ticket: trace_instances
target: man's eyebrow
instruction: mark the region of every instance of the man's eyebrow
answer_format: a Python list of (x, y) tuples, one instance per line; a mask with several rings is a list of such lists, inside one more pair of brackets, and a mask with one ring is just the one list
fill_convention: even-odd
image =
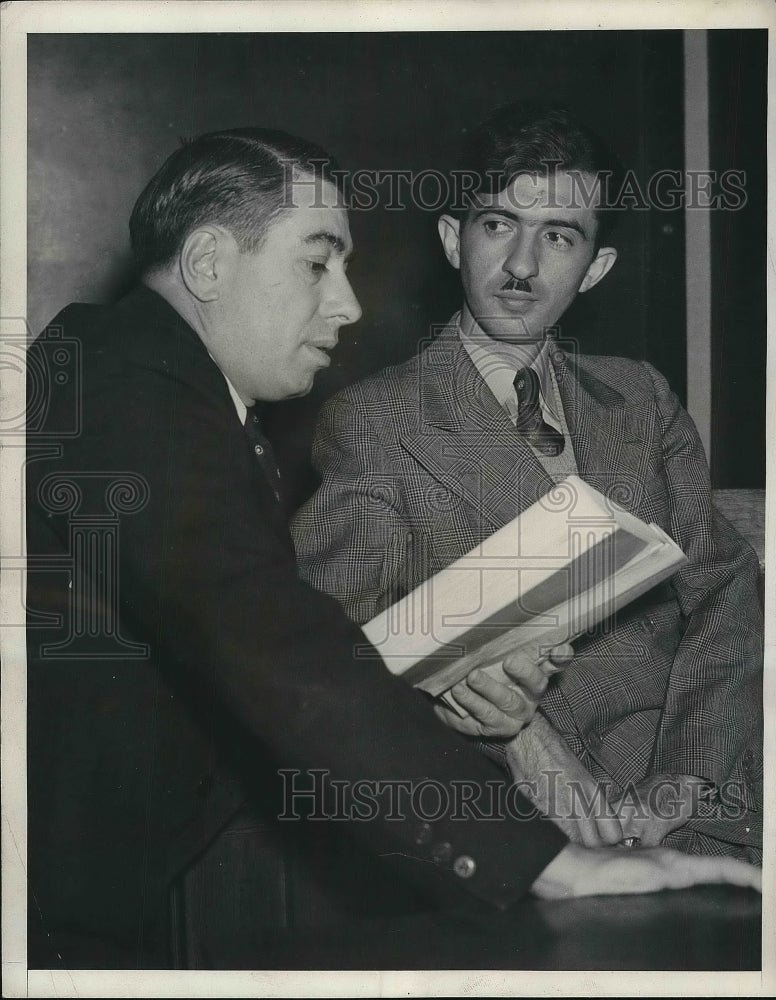
[[(540, 225), (544, 227), (564, 228), (573, 230), (577, 232), (585, 239), (590, 240), (590, 236), (578, 221), (560, 218), (554, 218), (552, 219), (541, 219), (534, 223), (528, 223), (531, 225)], [(475, 211), (473, 218), (475, 220), (484, 215), (494, 215), (501, 216), (513, 221), (524, 223), (525, 221), (517, 213), (501, 208), (485, 208)]]
[(322, 230), (308, 235), (303, 238), (303, 243), (306, 245), (317, 243), (326, 243), (341, 254), (345, 251), (345, 243), (341, 237), (329, 231)]

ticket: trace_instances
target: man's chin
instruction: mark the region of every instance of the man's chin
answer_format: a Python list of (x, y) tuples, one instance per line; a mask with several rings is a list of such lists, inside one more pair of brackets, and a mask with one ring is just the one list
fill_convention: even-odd
[(314, 381), (314, 377), (311, 376), (309, 380), (303, 384), (301, 382), (294, 385), (287, 385), (283, 387), (278, 387), (271, 395), (268, 393), (256, 399), (267, 403), (276, 403), (305, 396), (309, 394), (313, 387)]
[(542, 329), (534, 331), (533, 326), (527, 323), (523, 316), (504, 318), (490, 318), (478, 321), (480, 326), (489, 337), (495, 340), (514, 344), (536, 342), (544, 339)]
[(308, 395), (313, 388), (317, 371), (310, 375), (308, 379), (297, 387), (295, 391), (289, 392), (286, 398), (299, 398)]

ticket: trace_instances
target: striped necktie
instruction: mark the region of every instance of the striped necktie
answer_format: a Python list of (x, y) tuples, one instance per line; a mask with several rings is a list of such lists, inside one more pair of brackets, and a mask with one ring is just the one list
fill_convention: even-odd
[(540, 393), (539, 380), (535, 371), (529, 367), (518, 370), (513, 381), (518, 403), (518, 413), (516, 423), (517, 430), (524, 435), (529, 444), (538, 451), (547, 456), (559, 456), (565, 447), (563, 435), (544, 421), (542, 417), (539, 397)]

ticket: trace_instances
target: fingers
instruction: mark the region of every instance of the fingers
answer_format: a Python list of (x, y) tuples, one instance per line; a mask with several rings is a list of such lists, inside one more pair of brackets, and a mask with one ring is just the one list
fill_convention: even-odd
[(522, 729), (533, 713), (535, 705), (526, 701), (519, 692), (511, 689), (490, 677), (483, 671), (475, 670), (463, 681), (452, 688), (453, 697), (470, 715), (477, 723), (476, 735), (512, 737)]
[(535, 710), (536, 700), (529, 700), (522, 692), (504, 684), (489, 675), (485, 670), (475, 669), (460, 686), (465, 689), (466, 685), (479, 697), (511, 717), (517, 717), (523, 724), (529, 720)]
[(580, 844), (588, 848), (595, 848), (612, 847), (618, 844), (623, 838), (622, 830), (618, 820), (615, 818), (575, 819), (557, 823), (572, 842)]
[(477, 669), (471, 672), (465, 680), (458, 683), (451, 689), (451, 693), (457, 703), (469, 714), (469, 718), (463, 718), (444, 706), (436, 706), (438, 717), (456, 731), (469, 735), (509, 738), (518, 734), (533, 715), (537, 704), (527, 699), (520, 691), (507, 686), (488, 675), (486, 671)]
[(621, 839), (627, 837), (638, 837), (640, 841), (644, 843), (647, 814), (644, 810), (640, 813), (630, 805), (624, 806), (621, 799), (615, 799), (609, 801), (609, 807), (617, 817), (622, 831)]
[(734, 858), (710, 859), (723, 863), (719, 873), (725, 882), (739, 886), (752, 888), (762, 894), (762, 870), (755, 866)]
[(504, 672), (522, 688), (529, 697), (539, 700), (544, 692), (549, 679), (570, 663), (574, 655), (573, 647), (567, 642), (551, 648), (548, 653), (541, 653), (538, 647), (534, 644), (518, 649), (507, 655), (502, 665)]
[(613, 846), (618, 844), (628, 835), (624, 831), (621, 822), (617, 816), (599, 816), (596, 821), (597, 832), (602, 846)]
[(657, 892), (666, 889), (680, 889), (703, 883), (727, 883), (762, 892), (762, 873), (755, 866), (733, 858), (690, 856), (669, 848), (635, 848), (627, 851), (614, 848), (591, 850), (577, 843), (570, 843), (552, 860), (532, 886), (532, 892), (542, 898), (566, 898), (571, 896), (610, 895)]
[(449, 710), (437, 713), (450, 727), (468, 735), (514, 737), (530, 720), (546, 688), (550, 677), (561, 668), (557, 665), (567, 663), (573, 655), (573, 648), (567, 643), (552, 648), (546, 655), (541, 655), (536, 645), (515, 651), (508, 655), (502, 664), (504, 675), (516, 685), (501, 683), (482, 669), (476, 669), (452, 689), (456, 701), (466, 710), (473, 719), (464, 719)]
[(462, 690), (451, 689), (456, 701), (470, 714), (466, 717), (462, 717), (443, 705), (435, 705), (434, 710), (438, 717), (450, 727), (463, 734), (473, 736), (508, 738), (516, 735), (523, 727), (523, 722), (509, 717), (489, 703), (480, 699), (462, 685)]
[(737, 859), (728, 857), (691, 856), (680, 854), (676, 857), (676, 852), (671, 851), (671, 856), (668, 860), (668, 873), (666, 883), (667, 888), (683, 888), (702, 883), (722, 883), (751, 888), (762, 893), (762, 873), (760, 868)]
[(566, 666), (573, 660), (574, 654), (573, 646), (569, 643), (564, 643), (552, 648), (547, 656), (550, 662), (559, 668)]
[(517, 683), (522, 691), (530, 698), (536, 701), (540, 700), (547, 686), (549, 678), (555, 672), (555, 668), (551, 666), (547, 668), (546, 663), (540, 664), (533, 655), (523, 650), (518, 650), (509, 654), (502, 663), (502, 668), (509, 679)]
[(479, 723), (470, 717), (463, 718), (453, 711), (440, 703), (433, 706), (434, 711), (438, 718), (450, 728), (465, 735), (472, 736), (482, 735), (479, 731)]

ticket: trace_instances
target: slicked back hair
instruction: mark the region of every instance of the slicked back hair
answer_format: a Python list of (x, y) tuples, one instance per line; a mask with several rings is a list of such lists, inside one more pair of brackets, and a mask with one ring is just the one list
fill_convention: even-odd
[[(593, 131), (574, 119), (566, 109), (555, 105), (538, 105), (525, 102), (513, 102), (498, 107), (472, 132), (465, 145), (459, 167), (462, 172), (476, 176), (473, 195), (491, 195), (504, 191), (518, 174), (547, 175), (555, 170), (595, 176), (601, 181), (601, 207), (594, 209), (598, 223), (595, 241), (597, 251), (609, 238), (618, 213), (607, 208), (620, 187), (624, 172), (619, 159)], [(462, 219), (469, 208), (460, 204), (451, 207), (451, 213)], [(580, 195), (584, 198), (584, 187), (580, 186)]]
[(172, 264), (190, 233), (199, 226), (208, 223), (220, 225), (232, 234), (242, 252), (255, 252), (271, 224), (289, 207), (290, 181), (300, 173), (331, 182), (340, 191), (342, 182), (337, 164), (321, 147), (281, 131), (246, 127), (208, 133), (182, 143), (168, 158), (137, 199), (129, 222), (131, 245), (140, 275)]

